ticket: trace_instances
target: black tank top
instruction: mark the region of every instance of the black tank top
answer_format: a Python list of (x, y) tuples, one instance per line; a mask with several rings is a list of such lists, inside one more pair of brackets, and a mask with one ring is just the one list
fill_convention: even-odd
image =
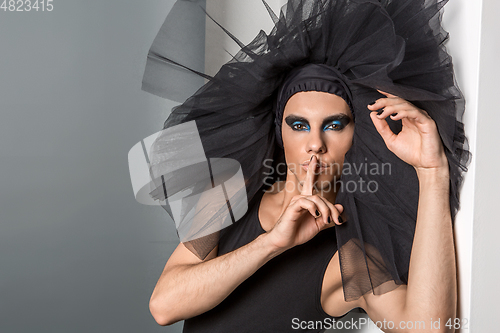
[[(253, 332), (322, 332), (322, 329), (297, 329), (302, 321), (320, 321), (331, 323), (333, 317), (324, 312), (320, 302), (323, 278), (328, 264), (337, 250), (335, 226), (321, 231), (311, 240), (303, 244), (290, 249), (269, 261), (241, 284), (224, 300), (216, 307), (198, 316), (185, 320), (183, 332), (192, 333), (210, 332), (216, 333)], [(260, 190), (244, 217), (239, 221), (223, 230), (219, 243), (218, 256), (232, 251), (252, 241), (265, 231), (261, 226), (258, 216), (258, 209), (264, 192)]]

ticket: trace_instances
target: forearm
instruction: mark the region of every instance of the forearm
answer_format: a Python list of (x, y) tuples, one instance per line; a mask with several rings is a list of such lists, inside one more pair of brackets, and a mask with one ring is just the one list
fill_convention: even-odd
[(446, 319), (455, 317), (457, 297), (455, 251), (449, 201), (449, 179), (448, 170), (439, 170), (426, 170), (418, 172), (420, 188), (417, 219), (413, 245), (411, 254), (405, 311), (409, 319), (427, 321), (441, 319), (441, 329), (445, 328)]
[(151, 312), (159, 324), (168, 325), (203, 313), (213, 308), (225, 299), (234, 289), (271, 259), (284, 251), (277, 248), (267, 241), (267, 234), (262, 234), (250, 243), (226, 254), (198, 264), (188, 265), (179, 265), (166, 268), (159, 280), (152, 295), (150, 304)]

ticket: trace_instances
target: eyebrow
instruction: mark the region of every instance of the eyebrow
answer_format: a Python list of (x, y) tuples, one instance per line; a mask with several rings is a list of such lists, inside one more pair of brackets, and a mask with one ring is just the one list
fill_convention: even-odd
[[(341, 113), (324, 118), (321, 126), (323, 127), (327, 124), (331, 123), (332, 121), (339, 120), (345, 122), (346, 124), (350, 122), (351, 118), (345, 114)], [(309, 124), (309, 120), (301, 116), (295, 115), (291, 114), (293, 115), (290, 115), (285, 118), (285, 122), (290, 126), (295, 122), (297, 121), (301, 121), (306, 123)]]

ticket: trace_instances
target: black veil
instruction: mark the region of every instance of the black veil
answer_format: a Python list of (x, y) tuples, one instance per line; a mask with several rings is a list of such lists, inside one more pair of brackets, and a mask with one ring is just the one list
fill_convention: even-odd
[[(181, 103), (165, 121), (164, 130), (194, 121), (207, 159), (229, 159), (239, 162), (245, 183), (246, 198), (249, 202), (270, 184), (280, 179), (280, 174), (268, 172), (284, 161), (283, 150), (275, 143), (274, 106), (277, 91), (290, 69), (310, 63), (323, 64), (334, 67), (340, 72), (352, 93), (356, 120), (352, 147), (346, 155), (345, 163), (351, 167), (342, 174), (342, 189), (336, 201), (344, 206), (347, 223), (336, 227), (344, 292), (347, 301), (356, 299), (368, 292), (381, 294), (407, 283), (410, 256), (417, 214), (418, 196), (418, 181), (415, 170), (388, 150), (369, 117), (368, 104), (383, 96), (376, 88), (401, 97), (426, 110), (436, 123), (449, 161), (450, 177), (450, 207), (453, 220), (459, 208), (459, 193), (462, 177), (470, 158), (462, 120), (465, 105), (463, 97), (455, 81), (452, 60), (444, 45), (448, 37), (441, 25), (441, 11), (447, 0), (289, 0), (278, 16), (268, 8), (275, 27), (268, 35), (263, 30), (246, 46), (227, 30), (228, 34), (242, 49), (212, 77), (204, 73), (204, 69), (189, 62), (192, 57), (190, 46), (199, 36), (188, 36), (183, 31), (183, 24), (194, 24), (195, 18), (206, 14), (200, 1), (178, 0), (151, 47), (143, 81), (143, 90)], [(223, 229), (191, 239), (183, 243), (202, 260), (215, 247)], [(167, 194), (165, 176), (155, 173), (152, 192), (160, 201), (172, 194)], [(193, 170), (175, 174), (177, 183), (192, 183)], [(401, 130), (401, 122), (388, 119), (389, 124), (395, 133)], [(161, 154), (161, 146), (155, 153)]]

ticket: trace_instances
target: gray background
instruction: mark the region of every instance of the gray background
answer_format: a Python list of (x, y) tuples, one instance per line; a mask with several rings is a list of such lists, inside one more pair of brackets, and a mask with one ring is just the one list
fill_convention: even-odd
[(161, 208), (140, 205), (134, 199), (129, 174), (127, 156), (129, 149), (142, 139), (160, 130), (173, 104), (141, 91), (141, 83), (148, 49), (175, 0), (134, 1), (130, 0), (55, 0), (53, 12), (0, 12), (0, 268), (0, 332), (181, 332), (182, 322), (167, 328), (159, 327), (150, 315), (148, 307), (149, 297), (166, 261), (178, 243), (175, 228)]
[[(130, 148), (140, 140), (160, 130), (173, 104), (140, 90), (148, 49), (175, 0), (55, 0), (53, 12), (0, 12), (0, 319), (0, 332), (181, 332), (182, 322), (166, 328), (157, 326), (148, 310), (149, 297), (166, 261), (178, 243), (175, 228), (161, 208), (140, 205), (134, 199), (129, 177), (127, 155)], [(458, 79), (468, 101), (465, 123), (474, 156), (462, 193), (462, 209), (455, 225), (460, 275), (461, 318), (470, 319), (471, 332), (495, 331), (498, 327), (495, 320), (500, 296), (497, 279), (500, 268), (498, 264), (498, 188), (500, 181), (497, 152), (500, 133), (498, 129), (498, 79), (500, 72), (497, 57), (500, 46), (497, 34), (500, 5), (497, 0), (453, 0), (445, 7), (445, 21), (452, 38), (448, 46), (454, 58)], [(210, 0), (215, 4), (240, 6), (248, 0)], [(240, 38), (245, 35), (228, 21), (218, 18)]]
[[(141, 86), (148, 49), (176, 0), (135, 1), (111, 0), (102, 1), (67, 0), (55, 3), (53, 12), (0, 12), (0, 111), (0, 261), (0, 332), (182, 332), (182, 322), (166, 327), (158, 326), (149, 312), (149, 297), (166, 262), (179, 242), (173, 223), (161, 208), (141, 205), (134, 200), (128, 167), (128, 151), (140, 140), (160, 130), (174, 103), (142, 91)], [(253, 31), (246, 24), (230, 22), (234, 9), (245, 10), (253, 5), (242, 1), (230, 3), (223, 1), (213, 1), (211, 10), (224, 25), (231, 27), (250, 41), (262, 26), (269, 28), (271, 22), (262, 4), (254, 8)], [(279, 10), (282, 1), (274, 1), (275, 10)], [(211, 43), (224, 37), (211, 35)], [(200, 52), (204, 52), (205, 45), (200, 45)], [(347, 315), (347, 320), (358, 315)]]

